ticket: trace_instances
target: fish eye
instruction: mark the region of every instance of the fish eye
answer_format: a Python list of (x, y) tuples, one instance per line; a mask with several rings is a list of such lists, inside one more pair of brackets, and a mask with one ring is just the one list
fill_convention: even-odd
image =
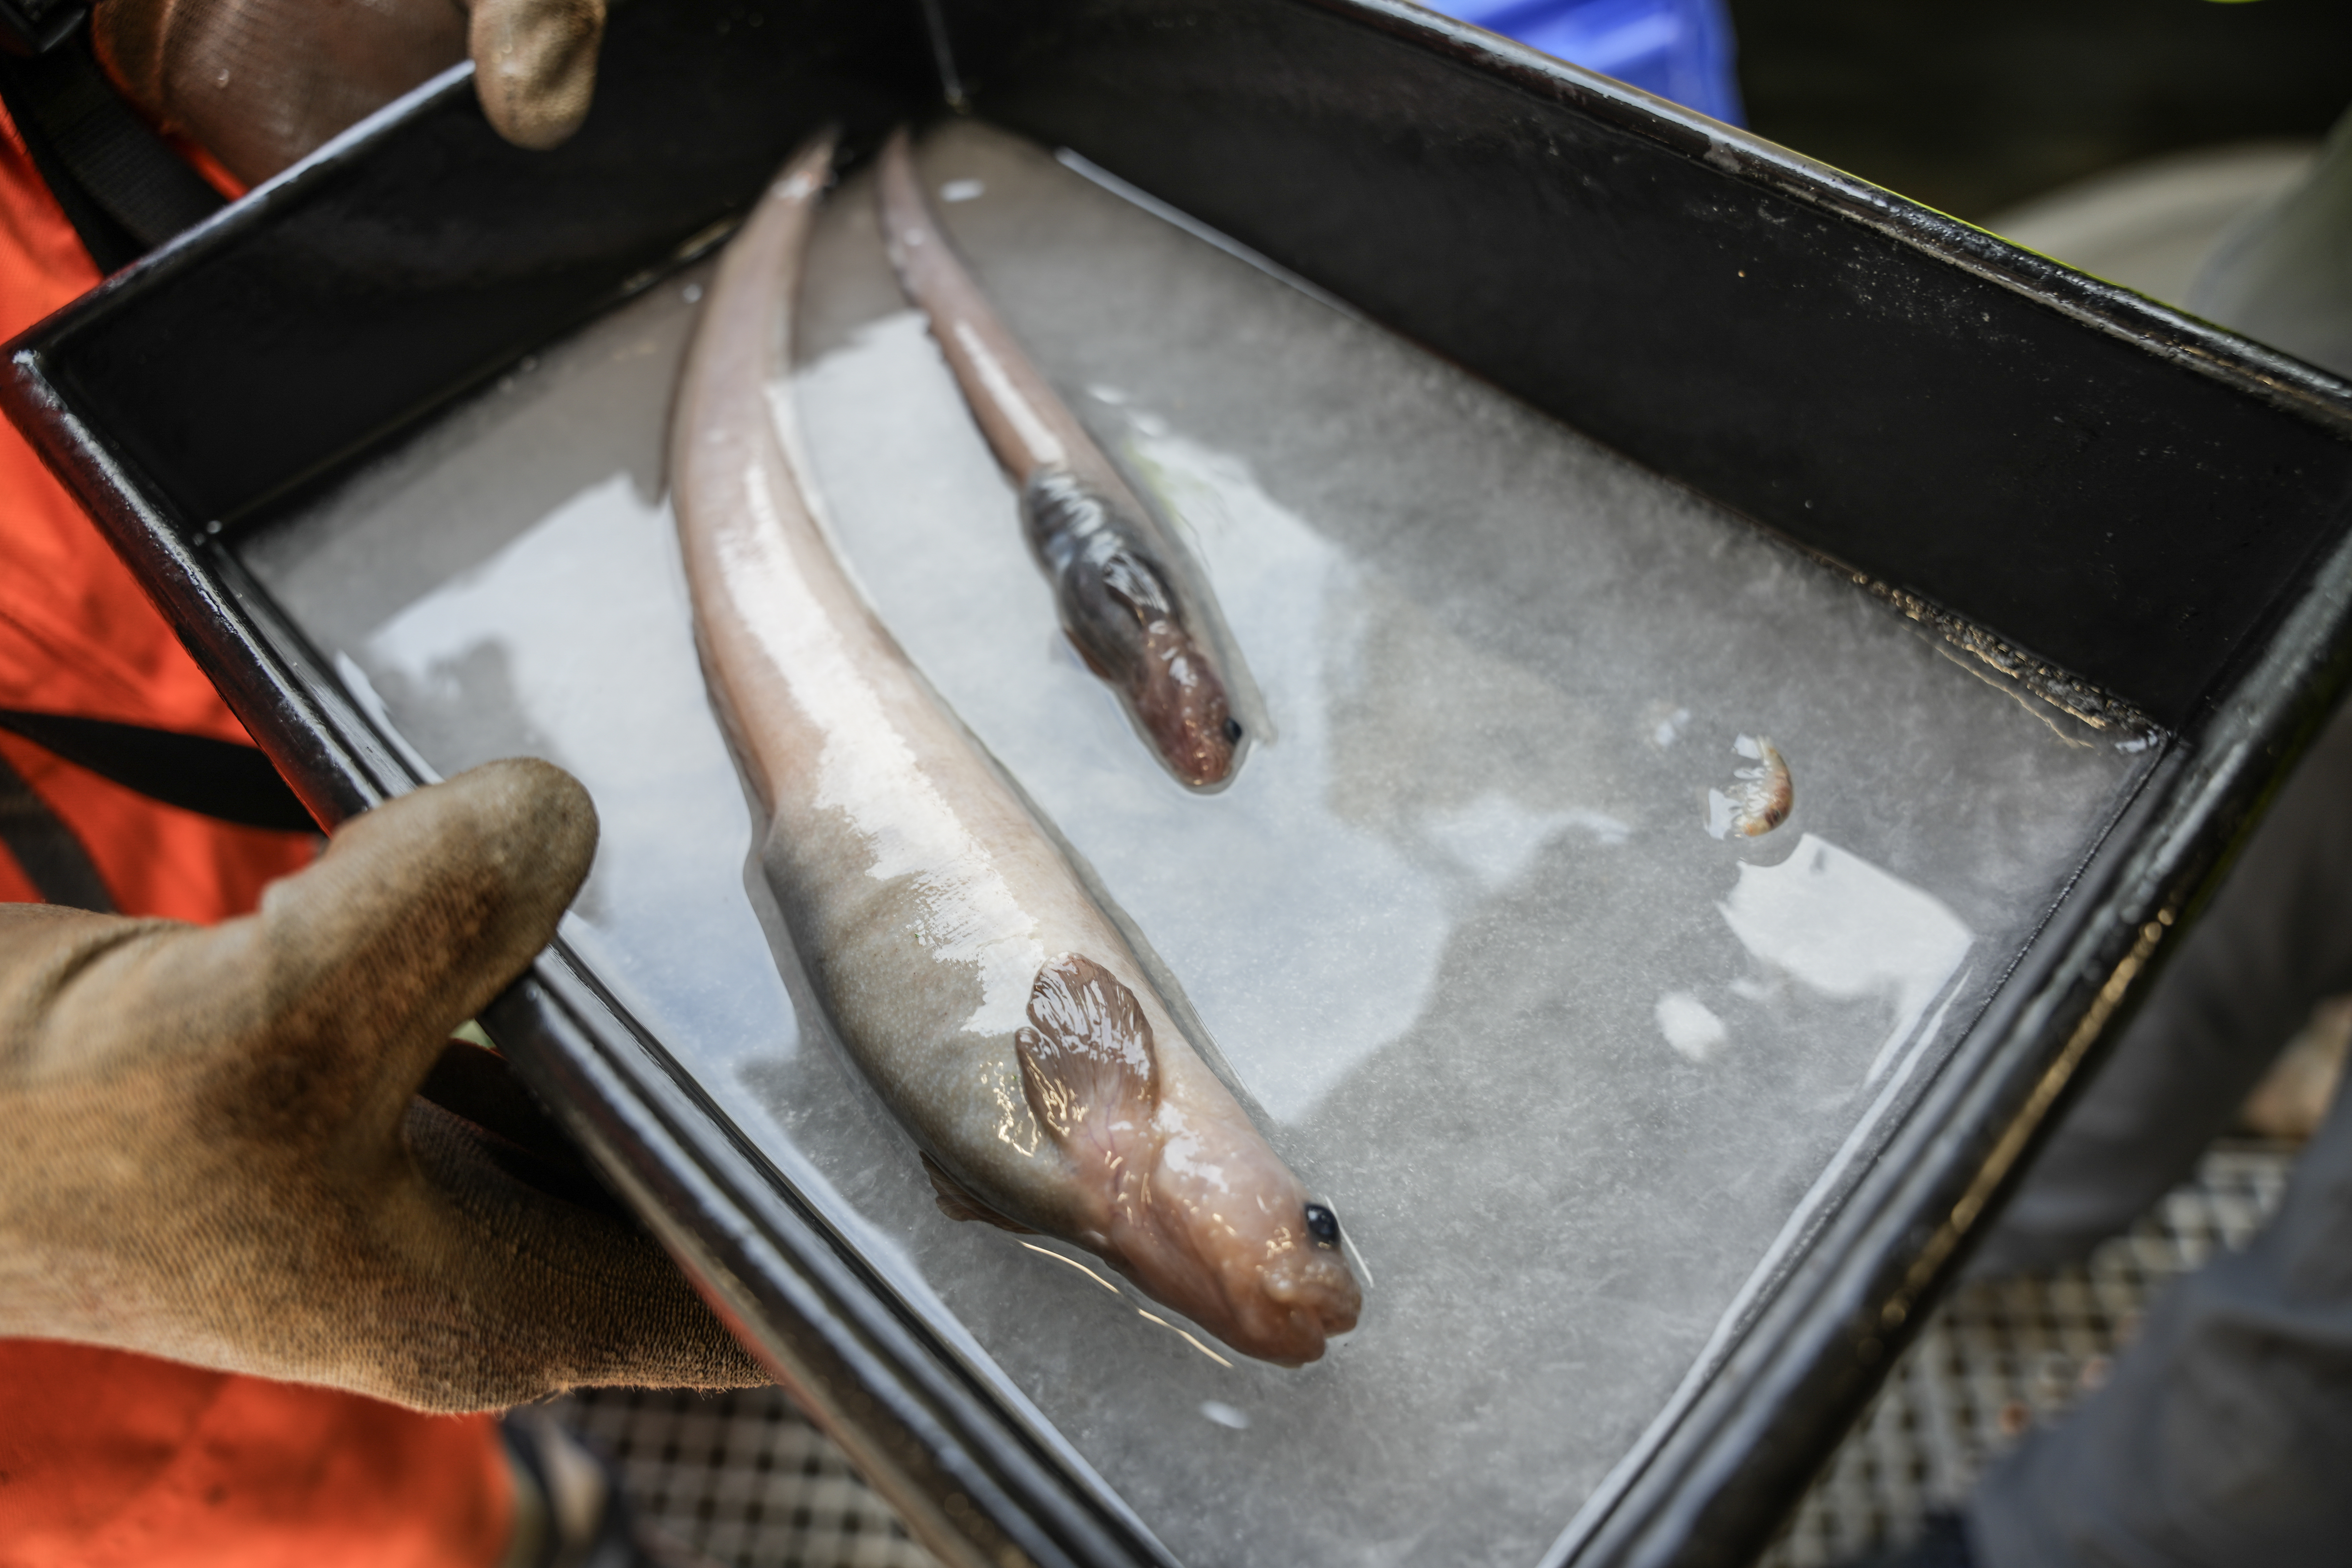
[(1333, 1211), (1321, 1204), (1308, 1203), (1305, 1209), (1305, 1223), (1307, 1232), (1318, 1245), (1327, 1247), (1337, 1247), (1339, 1238), (1339, 1223)]
[(1238, 720), (1229, 716), (1224, 723), (1223, 730), (1224, 734), (1229, 742), (1237, 743), (1244, 734), (1243, 727)]

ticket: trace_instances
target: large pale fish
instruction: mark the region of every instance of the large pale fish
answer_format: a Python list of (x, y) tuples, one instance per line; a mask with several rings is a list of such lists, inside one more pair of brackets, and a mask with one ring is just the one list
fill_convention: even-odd
[(811, 512), (775, 403), (813, 216), (831, 173), (829, 138), (803, 150), (766, 193), (722, 258), (686, 363), (671, 433), (673, 495), (707, 679), (742, 767), (768, 816), (760, 858), (805, 972), (846, 1048), (918, 1144), (946, 1210), (1075, 1241), (1242, 1352), (1283, 1364), (1307, 1363), (1356, 1321), (1360, 1300), (1330, 1211), (1309, 1197), (1176, 1025), (1131, 951), (1028, 809), (933, 695), (845, 575)]
[(881, 154), (877, 191), (887, 248), (907, 295), (922, 310), (993, 453), (1020, 492), (1020, 513), (1031, 552), (1053, 586), (1063, 627), (1091, 669), (1111, 687), (1172, 773), (1194, 788), (1222, 784), (1234, 766), (1244, 727), (1232, 712), (1226, 682), (1190, 601), (1205, 592), (1173, 571), (1174, 550), (1108, 458), (1027, 357), (956, 255), (920, 189), (905, 129), (893, 133)]

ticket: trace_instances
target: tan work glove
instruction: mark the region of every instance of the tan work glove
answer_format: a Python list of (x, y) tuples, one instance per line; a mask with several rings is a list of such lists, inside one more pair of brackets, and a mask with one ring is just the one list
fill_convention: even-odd
[(740, 1387), (767, 1381), (652, 1241), (631, 1223), (517, 1179), (520, 1150), (415, 1095), (460, 1026), (541, 952), (588, 869), (597, 828), (585, 791), (556, 767), (519, 760), (491, 764), (352, 819), (312, 868), (270, 886), (257, 914), (210, 928), (26, 905), (0, 907), (0, 1334), (99, 1343), (275, 1379), (329, 1384), (437, 1412), (507, 1406), (584, 1383)]
[(530, 149), (552, 148), (574, 133), (589, 111), (606, 0), (100, 0), (91, 16), (98, 57), (119, 84), (157, 123), (196, 141), (248, 185), (267, 179), (436, 72), (470, 56), (476, 64), (476, 88), (489, 122), (508, 141)]

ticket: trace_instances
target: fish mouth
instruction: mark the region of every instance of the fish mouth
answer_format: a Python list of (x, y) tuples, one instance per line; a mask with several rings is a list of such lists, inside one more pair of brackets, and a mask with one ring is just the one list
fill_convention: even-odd
[(1257, 1335), (1228, 1342), (1253, 1358), (1287, 1368), (1299, 1367), (1319, 1360), (1327, 1351), (1328, 1341), (1353, 1329), (1357, 1318), (1351, 1313), (1331, 1318), (1313, 1310), (1300, 1308), (1286, 1311), (1280, 1323)]
[(1235, 1345), (1255, 1357), (1286, 1366), (1299, 1366), (1321, 1358), (1329, 1339), (1354, 1330), (1361, 1310), (1361, 1293), (1353, 1277), (1337, 1260), (1317, 1258), (1304, 1270), (1276, 1269), (1259, 1281), (1257, 1294), (1264, 1304), (1255, 1317), (1274, 1319), (1251, 1337), (1256, 1343)]
[(1320, 1359), (1329, 1339), (1354, 1329), (1362, 1305), (1358, 1283), (1338, 1254), (1319, 1248), (1249, 1261), (1246, 1256), (1199, 1245), (1202, 1239), (1149, 1226), (1133, 1231), (1114, 1223), (1102, 1253), (1150, 1296), (1184, 1314), (1223, 1343), (1245, 1355), (1283, 1367), (1297, 1367)]
[(1267, 1281), (1265, 1292), (1268, 1299), (1296, 1313), (1309, 1316), (1323, 1334), (1335, 1335), (1349, 1331), (1356, 1326), (1361, 1309), (1361, 1292), (1351, 1276), (1337, 1265), (1329, 1270), (1329, 1276), (1303, 1280), (1281, 1278)]

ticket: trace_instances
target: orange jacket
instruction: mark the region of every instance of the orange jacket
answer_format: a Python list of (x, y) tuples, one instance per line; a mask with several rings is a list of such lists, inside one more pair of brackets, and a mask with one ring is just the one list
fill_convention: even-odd
[[(355, 1395), (198, 1369), (129, 1353), (51, 1342), (0, 1340), (0, 1568), (482, 1568), (502, 1553), (512, 1522), (511, 1479), (490, 1417), (430, 1417)], [(0, 708), (89, 716), (244, 742), (249, 739), (100, 534), (14, 429), (0, 421)], [(0, 752), (82, 842), (122, 912), (212, 921), (252, 909), (266, 882), (306, 864), (316, 849), (311, 837), (237, 827), (163, 805), (0, 732)], [(16, 333), (93, 286), (99, 274), (0, 109), (0, 339)], [(30, 880), (0, 847), (0, 900), (36, 900)]]

